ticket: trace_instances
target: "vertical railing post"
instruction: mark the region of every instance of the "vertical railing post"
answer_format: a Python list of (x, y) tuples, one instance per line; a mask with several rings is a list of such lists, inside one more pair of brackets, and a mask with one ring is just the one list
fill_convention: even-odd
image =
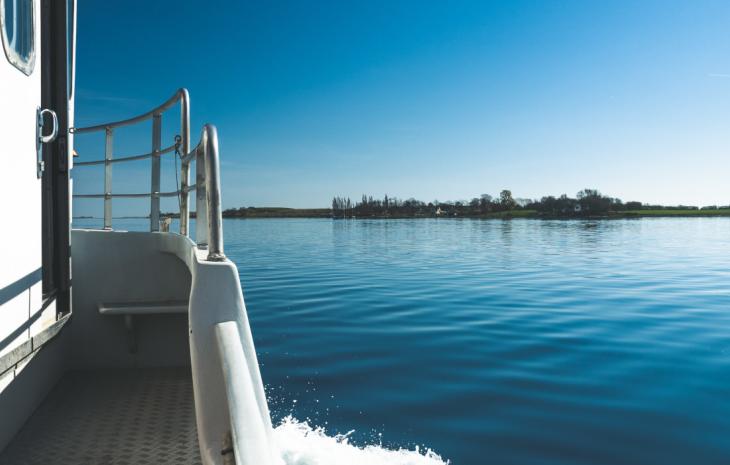
[(206, 248), (208, 244), (208, 210), (206, 192), (206, 161), (205, 163), (207, 143), (206, 141), (207, 135), (204, 131), (196, 153), (196, 242), (200, 248)]
[(107, 127), (105, 130), (105, 154), (104, 189), (104, 229), (109, 231), (112, 227), (112, 166), (111, 161), (113, 157), (113, 131), (111, 127)]
[(155, 112), (153, 116), (152, 127), (152, 144), (151, 171), (150, 216), (150, 231), (159, 231), (160, 215), (160, 199), (159, 195), (161, 180), (161, 161), (159, 152), (161, 148), (161, 137), (162, 115)]
[(223, 248), (222, 213), (221, 207), (220, 178), (220, 174), (217, 131), (214, 125), (206, 125), (204, 128), (204, 136), (202, 140), (205, 156), (206, 190), (207, 205), (208, 207), (207, 216), (208, 238), (208, 261), (220, 261), (225, 259)]
[[(188, 191), (190, 180), (190, 163), (183, 163), (181, 167), (180, 206), (179, 218), (180, 224), (180, 235), (189, 235), (189, 195)], [(181, 107), (181, 154), (184, 156), (188, 154), (190, 150), (190, 115), (189, 96), (186, 89), (180, 89), (182, 94), (180, 103)]]

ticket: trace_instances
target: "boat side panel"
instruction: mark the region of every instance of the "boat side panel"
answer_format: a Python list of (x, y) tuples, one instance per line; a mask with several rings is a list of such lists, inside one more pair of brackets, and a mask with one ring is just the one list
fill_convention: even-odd
[[(236, 265), (228, 260), (217, 262), (206, 261), (207, 251), (199, 250), (192, 257), (191, 269), (193, 280), (190, 302), (190, 340), (194, 393), (201, 456), (205, 465), (219, 465), (223, 463), (221, 452), (225, 447), (224, 439), (231, 431), (232, 423), (246, 423), (251, 429), (264, 428), (255, 435), (271, 441), (271, 422), (255, 349)], [(239, 354), (246, 361), (233, 368), (236, 373), (248, 372), (251, 388), (241, 392), (234, 390), (234, 395), (242, 397), (231, 399), (226, 389), (226, 382), (215, 328), (220, 322), (236, 325), (236, 331), (243, 354)], [(242, 418), (240, 405), (257, 405), (259, 410), (258, 418)], [(224, 360), (230, 364), (236, 360)], [(262, 460), (254, 463), (270, 463)]]
[(8, 301), (0, 307), (0, 355), (6, 354), (28, 339), (28, 331), (25, 324), (30, 315), (30, 291), (26, 289)]
[[(56, 313), (55, 301), (46, 301), (45, 306), (42, 297), (41, 282), (37, 282), (27, 289), (15, 290), (4, 297), (9, 299), (2, 305), (0, 313), (0, 356), (7, 354), (26, 342), (32, 337), (37, 335), (56, 321)], [(19, 364), (7, 373), (2, 373), (2, 380), (0, 380), (0, 393), (12, 381), (16, 374), (24, 368), (25, 364)], [(23, 288), (28, 284), (20, 284)], [(16, 295), (10, 299), (9, 295)]]
[(22, 370), (16, 370), (13, 382), (8, 384), (0, 393), (0, 412), (2, 412), (2, 421), (0, 421), (0, 452), (4, 449), (58, 381), (66, 370), (68, 361), (70, 342), (68, 328), (64, 328), (58, 335), (45, 345), (25, 362)]
[(29, 288), (31, 316), (32, 323), (30, 327), (30, 338), (36, 335), (53, 324), (56, 320), (56, 302), (55, 300), (47, 302), (45, 308), (43, 308), (42, 283), (38, 283)]

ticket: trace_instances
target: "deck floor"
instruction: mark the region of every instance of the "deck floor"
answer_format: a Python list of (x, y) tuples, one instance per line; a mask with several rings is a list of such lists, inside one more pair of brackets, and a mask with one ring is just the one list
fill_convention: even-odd
[(201, 464), (197, 438), (191, 376), (189, 369), (164, 369), (82, 371), (70, 372), (63, 377), (10, 444), (0, 455), (0, 465), (27, 464), (121, 465)]

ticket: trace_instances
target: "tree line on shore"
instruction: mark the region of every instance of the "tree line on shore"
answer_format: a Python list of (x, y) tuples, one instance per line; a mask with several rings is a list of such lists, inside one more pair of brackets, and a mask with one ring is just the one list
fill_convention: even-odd
[(558, 197), (545, 196), (538, 200), (514, 198), (511, 191), (504, 189), (496, 198), (486, 193), (467, 201), (439, 201), (425, 202), (412, 198), (403, 200), (385, 195), (382, 200), (364, 194), (359, 202), (354, 202), (350, 198), (337, 196), (333, 198), (331, 208), (332, 216), (336, 218), (349, 217), (400, 217), (423, 216), (487, 216), (495, 214), (524, 213), (533, 213), (538, 216), (551, 217), (571, 217), (604, 216), (618, 213), (633, 212), (644, 210), (714, 210), (728, 208), (715, 206), (701, 207), (680, 205), (676, 206), (649, 205), (636, 201), (623, 202), (619, 199), (604, 195), (595, 189), (583, 189), (572, 198), (564, 194)]

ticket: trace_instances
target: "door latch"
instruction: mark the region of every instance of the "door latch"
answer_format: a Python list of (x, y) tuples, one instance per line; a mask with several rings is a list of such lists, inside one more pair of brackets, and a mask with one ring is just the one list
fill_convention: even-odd
[[(53, 142), (56, 138), (58, 134), (58, 119), (56, 114), (53, 110), (47, 109), (42, 109), (38, 106), (36, 114), (36, 141), (37, 163), (37, 178), (41, 179), (44, 168), (44, 163), (42, 155), (42, 144)], [(52, 127), (50, 134), (45, 135), (43, 134), (44, 122), (44, 115), (47, 114), (51, 117)]]

